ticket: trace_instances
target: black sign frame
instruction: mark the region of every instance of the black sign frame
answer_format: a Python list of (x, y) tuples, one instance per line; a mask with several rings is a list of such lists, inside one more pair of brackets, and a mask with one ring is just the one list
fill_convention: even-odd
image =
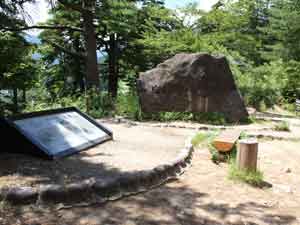
[[(113, 132), (106, 127), (102, 125), (86, 114), (82, 112), (76, 107), (70, 107), (66, 108), (62, 108), (22, 114), (15, 116), (4, 118), (0, 118), (0, 136), (2, 136), (5, 144), (4, 143), (5, 148), (1, 147), (0, 152), (11, 152), (29, 154), (36, 155), (44, 158), (51, 159), (59, 158), (71, 155), (88, 149), (102, 143), (113, 139)], [(25, 132), (18, 127), (14, 122), (18, 120), (44, 116), (58, 114), (69, 112), (75, 112), (103, 131), (107, 134), (106, 136), (75, 147), (70, 148), (56, 154), (52, 154), (49, 150), (42, 145), (35, 141), (35, 139)]]

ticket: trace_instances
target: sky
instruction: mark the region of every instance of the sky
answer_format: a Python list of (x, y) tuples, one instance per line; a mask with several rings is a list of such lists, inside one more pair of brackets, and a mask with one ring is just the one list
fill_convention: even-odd
[(219, 1), (217, 0), (165, 0), (165, 3), (167, 7), (172, 8), (181, 7), (189, 3), (196, 2), (198, 3), (200, 8), (206, 11), (210, 10), (212, 5), (213, 5)]
[[(37, 0), (35, 4), (28, 4), (24, 7), (29, 14), (32, 19), (32, 21), (27, 21), (32, 25), (36, 24), (39, 22), (45, 22), (49, 17), (48, 13), (49, 5), (46, 1), (47, 0)], [(218, 0), (165, 0), (166, 6), (170, 8), (173, 8), (180, 7), (192, 2), (198, 2), (200, 8), (207, 11), (210, 10), (211, 6), (215, 4)], [(34, 30), (36, 31), (30, 31), (29, 34), (32, 35), (37, 35), (38, 31)]]

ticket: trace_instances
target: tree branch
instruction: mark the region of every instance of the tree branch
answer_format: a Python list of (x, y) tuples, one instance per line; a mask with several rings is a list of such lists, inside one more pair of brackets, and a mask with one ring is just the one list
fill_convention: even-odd
[(65, 2), (67, 1), (61, 0), (57, 0), (58, 2), (67, 8), (69, 8), (76, 11), (81, 12), (84, 10), (81, 6), (77, 4), (74, 4), (70, 3), (72, 4)]
[(86, 55), (81, 53), (76, 52), (69, 49), (65, 48), (62, 46), (50, 40), (43, 40), (46, 42), (52, 45), (53, 47), (58, 49), (74, 57), (81, 58), (86, 58)]
[(98, 36), (97, 37), (97, 42), (98, 42), (107, 49), (108, 49), (108, 45), (107, 41), (106, 41), (102, 38)]
[(35, 29), (48, 29), (65, 30), (69, 30), (74, 31), (83, 32), (83, 29), (76, 27), (69, 26), (57, 25), (50, 26), (46, 25), (33, 25), (35, 26), (19, 27), (20, 28), (16, 27), (15, 28), (7, 27), (0, 27), (0, 31), (21, 31)]

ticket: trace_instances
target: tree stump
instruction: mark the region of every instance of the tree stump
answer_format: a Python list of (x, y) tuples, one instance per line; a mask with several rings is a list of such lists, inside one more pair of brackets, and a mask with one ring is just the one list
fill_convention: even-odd
[(238, 143), (237, 161), (237, 165), (238, 169), (247, 170), (256, 171), (257, 167), (257, 159), (258, 147), (258, 143), (256, 139), (243, 139), (245, 140), (240, 140)]

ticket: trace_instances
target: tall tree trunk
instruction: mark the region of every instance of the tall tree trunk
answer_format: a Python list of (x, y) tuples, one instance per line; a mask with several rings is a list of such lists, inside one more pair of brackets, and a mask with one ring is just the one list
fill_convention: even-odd
[[(86, 77), (87, 86), (90, 87), (94, 87), (99, 88), (99, 77), (97, 61), (97, 56), (96, 52), (97, 48), (96, 41), (95, 26), (94, 28), (93, 22), (94, 16), (92, 11), (91, 10), (84, 9), (82, 12), (84, 31), (86, 50), (87, 55), (86, 58), (86, 68), (87, 72)], [(91, 5), (96, 3), (94, 1), (86, 0), (85, 0), (86, 4), (85, 3), (86, 7), (92, 7)]]
[(13, 88), (13, 113), (17, 113), (18, 111), (18, 89), (17, 88)]
[[(75, 82), (76, 90), (79, 87), (81, 93), (83, 93), (85, 89), (84, 82), (84, 78), (82, 73), (81, 68), (82, 59), (79, 57), (74, 57), (74, 66), (72, 70), (75, 76)], [(75, 38), (73, 44), (73, 46), (76, 52), (80, 52), (80, 42), (79, 38)]]
[(115, 34), (111, 34), (110, 36), (109, 43), (109, 50), (108, 55), (109, 59), (109, 67), (108, 86), (108, 90), (110, 94), (113, 98), (116, 98), (118, 93), (118, 81), (119, 77), (118, 70), (118, 51), (117, 38)]
[(26, 98), (26, 88), (23, 88), (22, 91), (22, 100), (23, 104), (25, 104), (27, 99)]

